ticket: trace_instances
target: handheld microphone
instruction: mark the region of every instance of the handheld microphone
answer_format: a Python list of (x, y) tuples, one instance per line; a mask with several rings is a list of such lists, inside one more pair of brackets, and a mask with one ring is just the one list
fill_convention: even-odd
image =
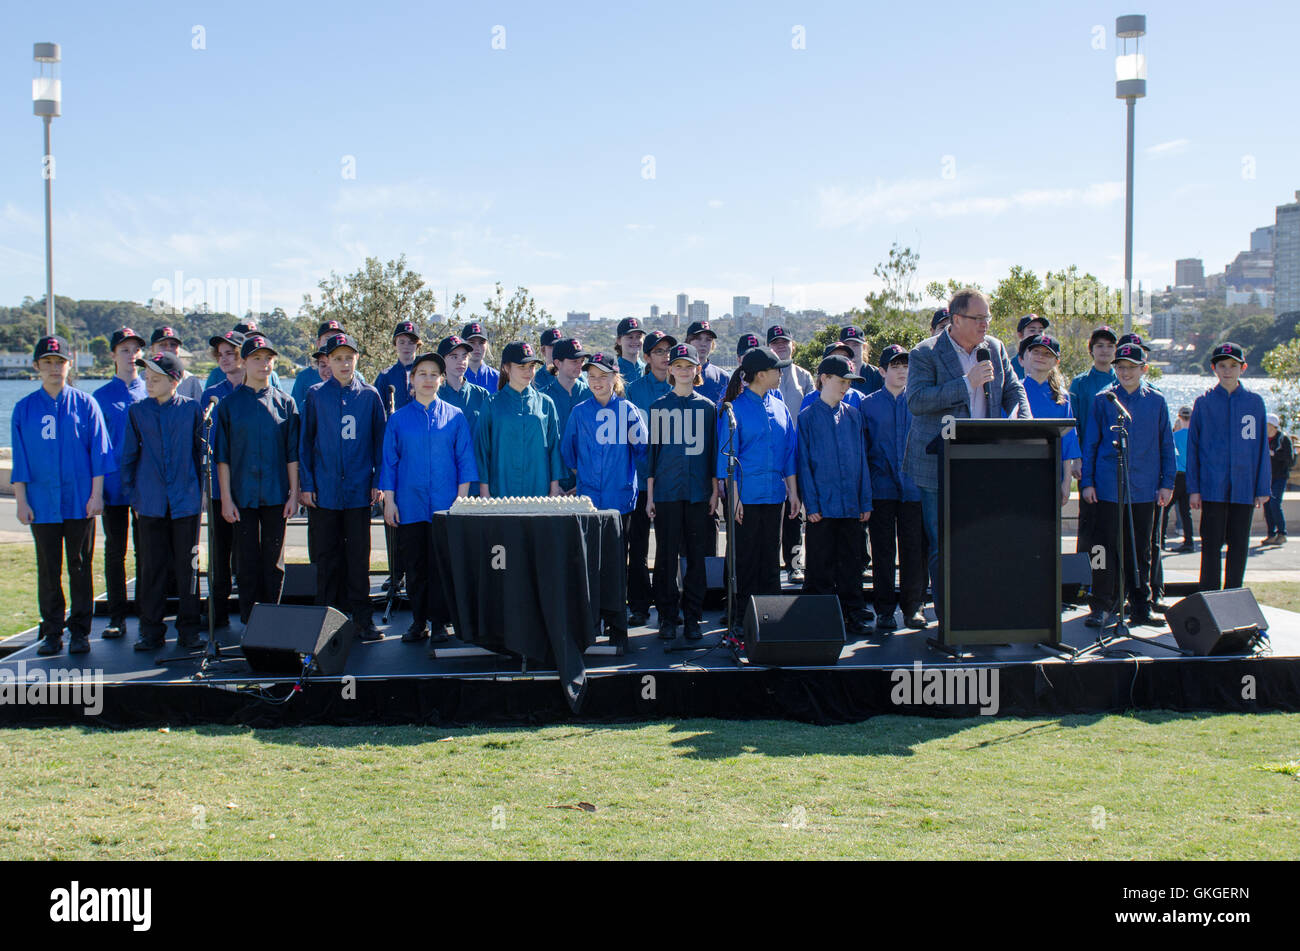
[(1119, 400), (1113, 389), (1105, 392), (1107, 398), (1116, 408), (1118, 413), (1124, 417), (1127, 421), (1131, 422), (1133, 418), (1131, 414)]
[[(991, 354), (989, 348), (985, 345), (981, 343), (976, 352), (976, 359), (978, 363), (985, 363), (991, 361)], [(991, 383), (984, 383), (984, 391), (986, 402), (986, 415), (990, 418), (994, 417), (991, 393)]]

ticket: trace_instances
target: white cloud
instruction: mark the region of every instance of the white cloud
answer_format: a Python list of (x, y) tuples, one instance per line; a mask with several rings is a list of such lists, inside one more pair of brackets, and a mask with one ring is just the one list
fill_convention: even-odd
[(1144, 151), (1150, 157), (1159, 157), (1165, 155), (1171, 155), (1178, 154), (1186, 150), (1191, 141), (1183, 137), (1146, 147)]
[(709, 208), (717, 209), (723, 207), (724, 203), (721, 199), (710, 199), (707, 204)]
[(1122, 182), (1094, 183), (1081, 188), (1043, 189), (1024, 189), (1007, 196), (954, 197), (959, 187), (954, 180), (907, 180), (888, 184), (878, 182), (873, 188), (850, 191), (838, 186), (819, 188), (817, 195), (820, 212), (819, 223), (824, 229), (854, 225), (860, 227), (883, 222), (894, 224), (916, 217), (946, 218), (973, 215), (996, 215), (1015, 210), (1034, 211), (1075, 207), (1101, 207), (1123, 198)]

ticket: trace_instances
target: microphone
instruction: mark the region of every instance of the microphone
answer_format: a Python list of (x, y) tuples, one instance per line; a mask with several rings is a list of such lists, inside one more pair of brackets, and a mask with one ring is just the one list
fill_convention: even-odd
[[(984, 383), (984, 391), (986, 402), (986, 414), (988, 418), (994, 418), (993, 406), (991, 395), (991, 383)], [(981, 343), (976, 352), (976, 359), (978, 363), (986, 363), (991, 361), (991, 354), (989, 348), (985, 345)]]
[(387, 412), (389, 416), (392, 416), (395, 411), (395, 386), (390, 384), (387, 388)]
[(722, 404), (722, 408), (726, 412), (729, 422), (730, 427), (733, 431), (738, 428), (736, 419), (734, 415), (732, 403), (728, 401)]
[(1105, 392), (1107, 398), (1116, 408), (1118, 413), (1127, 421), (1132, 422), (1133, 416), (1119, 400), (1114, 390), (1112, 389)]
[(210, 397), (209, 402), (203, 413), (203, 419), (204, 425), (208, 423), (216, 405), (218, 404), (219, 400), (217, 396), (214, 395)]

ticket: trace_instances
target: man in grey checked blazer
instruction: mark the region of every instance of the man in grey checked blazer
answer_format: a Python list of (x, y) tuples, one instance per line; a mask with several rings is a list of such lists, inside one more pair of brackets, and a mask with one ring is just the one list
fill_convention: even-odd
[[(923, 518), (929, 546), (929, 570), (937, 610), (940, 603), (938, 568), (938, 456), (926, 450), (942, 430), (944, 417), (975, 418), (974, 406), (980, 418), (1008, 418), (1016, 409), (1022, 418), (1031, 416), (1023, 385), (1013, 370), (1006, 349), (997, 338), (985, 335), (989, 324), (988, 300), (981, 292), (968, 289), (956, 293), (948, 307), (953, 322), (946, 330), (918, 344), (910, 353), (906, 397), (912, 418), (902, 469), (922, 491)], [(988, 348), (991, 360), (981, 363), (975, 357), (980, 344)], [(988, 399), (983, 398), (985, 382), (990, 386)]]

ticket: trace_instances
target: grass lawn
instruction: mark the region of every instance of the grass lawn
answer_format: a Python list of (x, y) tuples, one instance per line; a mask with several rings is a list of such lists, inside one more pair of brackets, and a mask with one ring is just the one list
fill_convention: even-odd
[(1300, 851), (1300, 714), (1189, 715), (1149, 711), (1140, 715), (1018, 720), (882, 717), (851, 726), (820, 727), (784, 722), (699, 720), (630, 725), (495, 729), (409, 727), (254, 730), (232, 727), (112, 732), (79, 728), (0, 731), (0, 770), (6, 778), (5, 810), (0, 825), (0, 858), (811, 858), (1295, 859)]

